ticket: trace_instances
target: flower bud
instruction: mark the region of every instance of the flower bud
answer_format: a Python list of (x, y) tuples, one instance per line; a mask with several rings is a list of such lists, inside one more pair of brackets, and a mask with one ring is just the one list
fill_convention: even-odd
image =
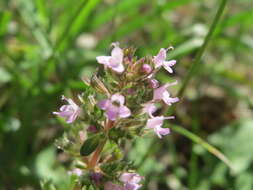
[(142, 72), (146, 74), (147, 74), (151, 73), (152, 69), (152, 67), (151, 66), (147, 64), (143, 64), (141, 68), (141, 72)]
[(88, 127), (87, 130), (89, 132), (93, 133), (97, 133), (98, 131), (97, 127), (93, 125), (92, 125)]
[(104, 94), (108, 95), (110, 94), (103, 82), (95, 75), (93, 75), (90, 80), (90, 82), (91, 86), (99, 92)]
[(102, 177), (103, 177), (101, 173), (95, 172), (94, 172), (90, 174), (90, 177), (92, 181), (94, 181), (95, 184), (98, 185), (101, 183)]
[(153, 88), (154, 89), (159, 87), (159, 81), (158, 81), (155, 79), (151, 79), (149, 82), (149, 83), (152, 89)]

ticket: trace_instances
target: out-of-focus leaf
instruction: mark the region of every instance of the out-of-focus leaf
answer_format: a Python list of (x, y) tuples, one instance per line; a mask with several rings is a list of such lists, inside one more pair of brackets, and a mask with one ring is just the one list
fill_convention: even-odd
[(226, 127), (220, 131), (214, 134), (209, 137), (211, 143), (219, 147), (230, 159), (233, 165), (234, 172), (237, 174), (242, 172), (246, 170), (249, 167), (253, 160), (253, 154), (251, 153), (253, 149), (253, 143), (252, 139), (253, 135), (253, 121), (252, 119), (248, 119), (246, 120), (242, 120), (230, 125)]
[(208, 151), (214, 155), (222, 161), (232, 169), (233, 168), (231, 163), (225, 155), (213, 146), (208, 143), (202, 139), (198, 136), (196, 135), (184, 128), (179, 126), (173, 125), (172, 128), (172, 130), (188, 138), (194, 142), (200, 145)]
[(10, 75), (8, 71), (7, 71), (2, 67), (0, 67), (0, 85), (10, 81), (12, 77), (11, 74)]
[(193, 51), (200, 47), (203, 43), (203, 38), (194, 38), (196, 39), (191, 39), (177, 46), (174, 51), (172, 51), (169, 55), (170, 58), (173, 58), (179, 56), (184, 55)]
[(244, 172), (246, 173), (243, 173), (239, 176), (238, 177), (236, 180), (236, 182), (235, 189), (246, 190), (252, 190), (253, 188), (253, 186), (252, 173), (248, 172)]
[(61, 163), (57, 163), (55, 152), (55, 149), (52, 147), (48, 147), (40, 152), (37, 156), (35, 166), (37, 174), (40, 178), (45, 180), (50, 181), (61, 189), (66, 190), (69, 188), (70, 183), (69, 176), (67, 176), (67, 172), (65, 170), (60, 164)]
[(0, 12), (0, 36), (5, 34), (6, 33), (8, 29), (8, 25), (11, 19), (11, 12), (7, 11), (2, 11), (4, 12)]
[(158, 147), (154, 144), (153, 144), (152, 149), (152, 151), (146, 147), (150, 147), (151, 143), (153, 143), (154, 143), (151, 137), (148, 138), (144, 138), (140, 139), (137, 140), (134, 148), (130, 151), (129, 155), (129, 159), (131, 160), (135, 160), (135, 165), (139, 166), (139, 171), (144, 174), (147, 174), (151, 172), (160, 172), (164, 169), (164, 165), (161, 163), (157, 162), (154, 157), (150, 156), (150, 152), (152, 154)]

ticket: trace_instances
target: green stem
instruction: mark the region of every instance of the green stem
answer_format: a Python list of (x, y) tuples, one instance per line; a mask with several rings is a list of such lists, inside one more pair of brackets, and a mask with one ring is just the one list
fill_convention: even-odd
[[(191, 147), (191, 155), (189, 168), (190, 172), (189, 170), (188, 184), (189, 190), (194, 190), (197, 183), (198, 169), (198, 157), (194, 150), (193, 151), (194, 142), (192, 142)], [(192, 126), (194, 134), (197, 134), (198, 136), (200, 125), (197, 115), (196, 117), (196, 111), (193, 113), (195, 113), (193, 119), (192, 124), (193, 124)], [(195, 106), (196, 108), (196, 105)]]
[(207, 36), (206, 36), (203, 44), (198, 52), (194, 61), (191, 65), (189, 71), (186, 76), (180, 89), (178, 93), (178, 97), (182, 97), (188, 84), (189, 84), (190, 80), (194, 75), (197, 69), (200, 64), (201, 59), (206, 49), (206, 48), (212, 37), (219, 21), (225, 8), (227, 1), (228, 0), (222, 0), (219, 6), (219, 8), (212, 23), (208, 33)]
[(193, 133), (187, 130), (180, 126), (174, 125), (172, 125), (171, 129), (176, 132), (188, 138), (192, 141), (200, 145), (208, 151), (214, 155), (222, 161), (228, 166), (233, 170), (231, 162), (228, 160), (226, 156), (213, 146), (209, 144), (201, 138)]

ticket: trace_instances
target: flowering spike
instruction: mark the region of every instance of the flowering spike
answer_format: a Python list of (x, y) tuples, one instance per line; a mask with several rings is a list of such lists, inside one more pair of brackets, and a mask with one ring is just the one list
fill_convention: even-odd
[[(77, 178), (78, 190), (92, 186), (96, 189), (113, 190), (139, 190), (142, 186), (141, 181), (145, 178), (134, 172), (132, 162), (123, 161), (124, 153), (121, 148), (123, 143), (137, 136), (141, 136), (145, 134), (146, 129), (151, 129), (160, 138), (170, 133), (170, 129), (162, 127), (165, 120), (174, 118), (174, 116), (166, 116), (162, 115), (160, 106), (169, 106), (178, 101), (178, 97), (172, 97), (168, 91), (168, 87), (176, 84), (176, 82), (172, 83), (161, 84), (155, 79), (157, 73), (162, 66), (169, 72), (173, 72), (171, 67), (176, 64), (175, 60), (166, 61), (166, 49), (161, 48), (158, 54), (153, 57), (149, 56), (141, 58), (135, 57), (135, 48), (127, 48), (121, 49), (118, 42), (112, 43), (111, 56), (100, 56), (96, 57), (97, 61), (105, 66), (97, 70), (97, 71), (91, 78), (83, 77), (85, 85), (85, 91), (78, 96), (81, 106), (79, 107), (72, 99), (62, 98), (69, 104), (61, 106), (59, 112), (52, 112), (66, 119), (66, 123), (72, 123), (78, 118), (80, 122), (76, 122), (73, 127), (69, 127), (61, 139), (57, 140), (57, 146), (72, 156), (70, 160), (74, 160), (71, 164), (75, 169), (69, 173)], [(82, 109), (82, 117), (79, 117)]]

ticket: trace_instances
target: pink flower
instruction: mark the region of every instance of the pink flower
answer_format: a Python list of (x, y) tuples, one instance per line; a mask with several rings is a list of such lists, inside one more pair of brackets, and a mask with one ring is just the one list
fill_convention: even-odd
[(141, 71), (146, 74), (147, 74), (151, 73), (152, 69), (152, 67), (148, 64), (143, 64), (141, 68)]
[(138, 174), (134, 173), (126, 173), (128, 172), (124, 173), (120, 176), (119, 180), (124, 183), (124, 186), (125, 190), (136, 190), (138, 189), (143, 185), (137, 184), (144, 178)]
[(112, 44), (114, 47), (111, 53), (111, 56), (100, 56), (96, 57), (98, 63), (103, 64), (107, 67), (108, 67), (115, 71), (115, 72), (122, 73), (124, 71), (123, 60), (123, 50), (119, 47), (117, 43), (112, 43)]
[(172, 83), (167, 83), (164, 85), (154, 90), (153, 96), (153, 100), (163, 100), (167, 105), (171, 105), (171, 104), (176, 102), (180, 100), (176, 97), (174, 98), (170, 97), (170, 93), (167, 90), (168, 87), (174, 85), (175, 85), (178, 83), (176, 82)]
[(156, 133), (159, 138), (162, 138), (162, 135), (166, 135), (170, 133), (170, 129), (168, 128), (162, 128), (163, 122), (166, 119), (174, 119), (174, 116), (167, 117), (161, 116), (157, 116), (159, 117), (153, 117), (150, 119), (148, 119), (147, 124), (147, 128), (152, 129), (153, 129), (155, 133)]
[(106, 182), (104, 186), (104, 190), (125, 190), (124, 187), (121, 186), (117, 184), (115, 184), (111, 182)]
[(93, 125), (92, 125), (88, 127), (87, 130), (89, 132), (93, 133), (97, 133), (98, 131), (97, 127)]
[(78, 105), (75, 104), (72, 99), (68, 98), (70, 99), (63, 97), (65, 96), (62, 96), (62, 100), (66, 100), (69, 104), (70, 105), (64, 105), (60, 107), (60, 112), (53, 112), (53, 114), (58, 115), (61, 117), (65, 118), (67, 123), (71, 123), (76, 119), (79, 114), (80, 114), (81, 110)]
[(143, 108), (143, 112), (148, 114), (151, 118), (152, 117), (154, 116), (152, 115), (157, 109), (154, 103), (153, 103), (147, 102), (149, 103), (145, 103)]
[(130, 116), (131, 115), (131, 111), (125, 105), (124, 107), (125, 100), (124, 96), (123, 96), (118, 93), (112, 95), (110, 99), (106, 99), (99, 102), (98, 105), (101, 109), (106, 111), (106, 115), (108, 119), (113, 121), (117, 119), (118, 117), (121, 118), (126, 118)]
[(150, 87), (154, 89), (159, 87), (159, 82), (155, 79), (151, 79), (150, 81), (149, 79), (149, 85), (152, 86)]
[(173, 73), (173, 71), (171, 67), (176, 64), (176, 60), (174, 60), (166, 61), (166, 49), (162, 48), (161, 48), (159, 52), (156, 56), (154, 56), (153, 60), (155, 64), (155, 68), (158, 68), (162, 66), (170, 73)]

